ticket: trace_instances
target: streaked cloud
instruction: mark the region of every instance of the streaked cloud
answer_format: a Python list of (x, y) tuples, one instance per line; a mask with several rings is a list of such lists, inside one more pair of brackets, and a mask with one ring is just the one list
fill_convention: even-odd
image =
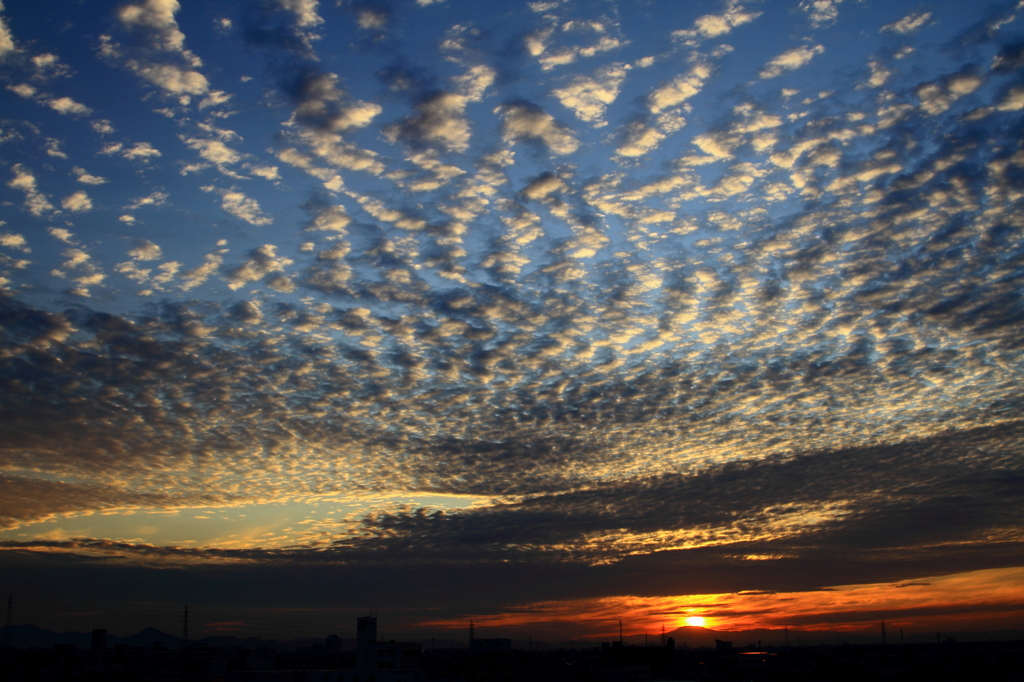
[(809, 63), (815, 56), (824, 52), (824, 48), (821, 44), (813, 47), (800, 47), (781, 53), (766, 64), (759, 74), (762, 79), (774, 78), (787, 71), (795, 70)]
[(929, 21), (932, 15), (931, 11), (921, 13), (911, 13), (899, 20), (882, 26), (879, 31), (888, 32), (892, 32), (900, 34), (909, 34), (917, 31)]

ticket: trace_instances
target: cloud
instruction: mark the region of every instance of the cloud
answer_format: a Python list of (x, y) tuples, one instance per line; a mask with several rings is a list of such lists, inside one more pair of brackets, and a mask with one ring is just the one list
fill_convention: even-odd
[(134, 199), (133, 201), (124, 207), (128, 210), (134, 210), (146, 206), (160, 206), (165, 204), (169, 196), (167, 193), (156, 191), (146, 196)]
[(731, 32), (733, 28), (750, 22), (759, 17), (763, 12), (748, 12), (742, 5), (732, 4), (725, 13), (716, 15), (712, 14), (703, 15), (694, 21), (692, 29), (674, 31), (671, 37), (683, 40), (688, 46), (695, 46), (704, 40), (720, 37)]
[(182, 136), (182, 141), (191, 148), (197, 151), (201, 158), (217, 166), (221, 172), (232, 177), (241, 177), (226, 167), (238, 163), (243, 159), (243, 155), (229, 147), (220, 140), (216, 139), (193, 138)]
[(89, 115), (93, 110), (67, 96), (55, 98), (39, 91), (36, 87), (26, 83), (21, 83), (16, 85), (6, 85), (7, 89), (24, 98), (34, 100), (49, 107), (62, 115)]
[(921, 107), (927, 114), (934, 116), (946, 112), (956, 100), (977, 90), (984, 82), (983, 77), (970, 73), (965, 73), (946, 78), (939, 82), (923, 84), (917, 88), (916, 93), (921, 102)]
[(895, 22), (885, 25), (880, 28), (880, 32), (892, 32), (905, 35), (915, 32), (931, 19), (932, 12), (924, 12), (922, 13), (912, 13)]
[(273, 273), (282, 273), (286, 267), (294, 263), (291, 259), (277, 256), (277, 246), (265, 244), (249, 252), (249, 257), (244, 263), (228, 271), (226, 277), (232, 290), (236, 290), (251, 282), (256, 282)]
[(635, 121), (623, 127), (621, 144), (616, 149), (616, 154), (623, 157), (637, 157), (642, 156), (657, 148), (666, 136), (655, 127), (643, 121)]
[(135, 247), (127, 252), (128, 256), (135, 260), (147, 261), (160, 259), (162, 255), (161, 247), (147, 240), (141, 240)]
[(60, 62), (60, 58), (56, 55), (49, 53), (43, 53), (33, 56), (30, 60), (33, 66), (35, 72), (32, 76), (38, 80), (47, 80), (59, 77), (67, 76), (70, 70), (68, 66)]
[(508, 142), (523, 140), (542, 142), (554, 155), (566, 155), (575, 152), (579, 144), (569, 128), (556, 122), (554, 118), (539, 107), (529, 102), (519, 100), (501, 106), (494, 111), (502, 116), (502, 132), (504, 139)]
[(278, 0), (281, 8), (291, 12), (295, 15), (295, 20), (296, 26), (306, 29), (319, 25), (323, 23), (323, 19), (318, 13), (318, 0)]
[(185, 37), (177, 25), (174, 15), (181, 8), (177, 0), (148, 0), (138, 5), (127, 4), (117, 11), (117, 17), (125, 27), (140, 31), (151, 41), (151, 46), (155, 49), (166, 51), (182, 51)]
[(593, 77), (580, 76), (575, 78), (565, 87), (555, 90), (551, 93), (567, 108), (571, 109), (579, 119), (599, 127), (608, 124), (602, 120), (606, 109), (618, 96), (622, 82), (625, 78), (630, 67), (624, 64), (616, 63), (600, 69)]
[(810, 62), (815, 55), (823, 53), (825, 49), (821, 44), (813, 47), (804, 46), (787, 51), (779, 55), (766, 64), (759, 74), (760, 78), (765, 79), (774, 78), (787, 71), (794, 70), (803, 66)]
[(203, 186), (204, 191), (218, 193), (221, 197), (221, 208), (230, 214), (252, 225), (267, 225), (273, 223), (273, 218), (263, 212), (257, 200), (247, 196), (237, 189), (223, 189), (210, 186)]
[(867, 85), (870, 87), (880, 87), (885, 84), (892, 75), (893, 72), (886, 68), (878, 61), (873, 60), (869, 62), (870, 72), (870, 76)]
[(16, 51), (17, 48), (10, 30), (2, 16), (0, 16), (0, 59), (4, 58), (9, 54)]
[(79, 167), (74, 167), (72, 170), (76, 176), (78, 182), (90, 185), (100, 185), (108, 182), (106, 178), (92, 175), (83, 168)]
[(522, 191), (523, 196), (529, 200), (539, 200), (544, 199), (557, 192), (568, 189), (568, 188), (561, 178), (551, 173), (546, 173), (531, 181)]
[(390, 13), (381, 8), (372, 8), (366, 7), (358, 10), (357, 15), (357, 23), (359, 28), (363, 30), (378, 31), (385, 29), (390, 21)]
[(838, 7), (844, 0), (801, 0), (800, 5), (800, 9), (808, 14), (809, 19), (813, 28), (818, 28), (834, 23), (838, 17)]
[(19, 250), (27, 253), (32, 251), (27, 245), (27, 242), (22, 234), (9, 233), (0, 234), (0, 246)]
[(470, 139), (470, 126), (463, 113), (467, 102), (464, 96), (442, 92), (436, 92), (424, 96), (415, 106), (416, 114), (384, 128), (384, 133), (392, 140), (401, 139), (415, 147), (435, 144), (452, 151), (461, 152), (468, 150)]
[(331, 73), (318, 72), (310, 68), (304, 68), (284, 84), (284, 88), (295, 104), (294, 118), (298, 122), (313, 129), (338, 132), (366, 126), (382, 111), (380, 105), (360, 101), (348, 102), (344, 93), (337, 87), (338, 75)]
[(326, 232), (338, 235), (344, 235), (346, 232), (346, 227), (351, 223), (351, 219), (343, 206), (327, 206), (317, 212), (307, 226), (306, 230), (312, 232)]
[(685, 74), (679, 76), (670, 82), (657, 88), (650, 93), (647, 98), (649, 110), (654, 113), (658, 113), (681, 104), (701, 91), (712, 73), (710, 65), (703, 63), (698, 63)]
[(23, 524), (56, 518), (58, 515), (86, 512), (132, 508), (140, 506), (165, 507), (192, 501), (172, 494), (139, 494), (121, 487), (106, 485), (68, 483), (14, 475), (0, 475), (0, 488), (3, 492), (0, 508), (0, 527), (7, 529), (17, 528)]
[(62, 97), (47, 100), (46, 104), (59, 113), (63, 114), (86, 115), (91, 114), (92, 110), (84, 105), (75, 101), (69, 97)]
[(205, 283), (209, 278), (217, 272), (223, 262), (223, 252), (219, 250), (216, 252), (205, 255), (202, 264), (194, 268), (181, 273), (181, 287), (183, 291), (189, 291), (198, 287)]
[(472, 67), (464, 74), (453, 79), (463, 97), (472, 102), (482, 101), (485, 93), (494, 83), (496, 78), (496, 72), (491, 68), (485, 65), (477, 65)]
[(181, 8), (177, 0), (147, 0), (138, 4), (128, 4), (121, 7), (116, 14), (122, 28), (129, 30), (137, 40), (133, 47), (127, 48), (113, 41), (112, 36), (100, 35), (100, 52), (102, 56), (120, 63), (144, 79), (171, 95), (203, 95), (209, 90), (209, 82), (204, 75), (197, 70), (203, 64), (200, 58), (184, 47), (185, 35), (180, 29), (174, 16)]
[(75, 212), (83, 212), (93, 209), (92, 201), (85, 191), (78, 191), (62, 199), (61, 204), (62, 208)]
[(112, 125), (111, 122), (105, 119), (93, 119), (90, 124), (94, 131), (102, 135), (112, 134), (115, 130)]
[(125, 147), (123, 143), (111, 143), (105, 146), (100, 152), (101, 154), (108, 155), (118, 154), (129, 160), (139, 160), (146, 161), (151, 158), (162, 156), (161, 152), (155, 148), (148, 142), (139, 142), (130, 147)]
[(8, 187), (22, 191), (25, 195), (25, 207), (34, 215), (39, 216), (54, 209), (44, 194), (39, 191), (36, 186), (36, 179), (32, 171), (21, 164), (16, 164), (11, 167), (15, 177), (7, 183)]
[(172, 94), (179, 94), (200, 95), (206, 93), (210, 87), (206, 77), (194, 70), (174, 64), (140, 64), (134, 61), (128, 61), (128, 66), (143, 78)]

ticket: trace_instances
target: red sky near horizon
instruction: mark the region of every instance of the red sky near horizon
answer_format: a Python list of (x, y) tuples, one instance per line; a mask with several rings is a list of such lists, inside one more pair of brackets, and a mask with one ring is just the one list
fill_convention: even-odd
[(875, 628), (883, 620), (894, 632), (901, 628), (907, 631), (962, 630), (986, 631), (1020, 627), (1024, 613), (1024, 567), (975, 571), (900, 582), (840, 586), (805, 592), (748, 592), (651, 597), (624, 596), (533, 603), (496, 614), (481, 614), (455, 620), (425, 621), (423, 626), (463, 628), (470, 617), (481, 631), (492, 628), (504, 631), (558, 629), (573, 623), (579, 636), (617, 636), (620, 619), (628, 635), (697, 625), (721, 632), (788, 628), (795, 631), (821, 631), (852, 632)]

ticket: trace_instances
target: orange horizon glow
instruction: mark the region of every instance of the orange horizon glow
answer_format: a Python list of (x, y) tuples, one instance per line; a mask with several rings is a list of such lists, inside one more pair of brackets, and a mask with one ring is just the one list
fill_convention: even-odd
[(990, 569), (909, 580), (898, 583), (883, 583), (835, 586), (812, 591), (779, 593), (762, 591), (646, 597), (627, 595), (589, 599), (539, 602), (512, 607), (501, 613), (467, 616), (458, 619), (423, 622), (423, 626), (461, 629), (470, 617), (480, 627), (503, 629), (569, 625), (590, 630), (586, 636), (617, 636), (617, 622), (621, 619), (630, 633), (694, 626), (728, 632), (761, 629), (819, 630), (849, 632), (873, 628), (883, 620), (893, 628), (959, 630), (1018, 628), (1024, 613), (1024, 567)]

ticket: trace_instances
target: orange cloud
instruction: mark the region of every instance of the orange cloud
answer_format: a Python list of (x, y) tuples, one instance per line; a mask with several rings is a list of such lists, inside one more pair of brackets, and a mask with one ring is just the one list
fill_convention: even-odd
[[(541, 602), (518, 606), (497, 614), (471, 616), (477, 626), (507, 630), (529, 626), (533, 629), (574, 625), (575, 631), (585, 630), (588, 636), (614, 636), (621, 618), (630, 632), (695, 625), (697, 618), (704, 618), (704, 627), (722, 631), (785, 628), (800, 630), (856, 631), (875, 626), (881, 620), (906, 629), (997, 629), (1007, 627), (1024, 614), (1024, 567), (984, 570), (891, 583), (848, 585), (803, 592), (775, 592), (747, 591), (734, 593), (644, 597), (626, 595), (591, 599)], [(437, 627), (463, 628), (468, 617), (455, 621), (436, 621), (422, 624)]]

